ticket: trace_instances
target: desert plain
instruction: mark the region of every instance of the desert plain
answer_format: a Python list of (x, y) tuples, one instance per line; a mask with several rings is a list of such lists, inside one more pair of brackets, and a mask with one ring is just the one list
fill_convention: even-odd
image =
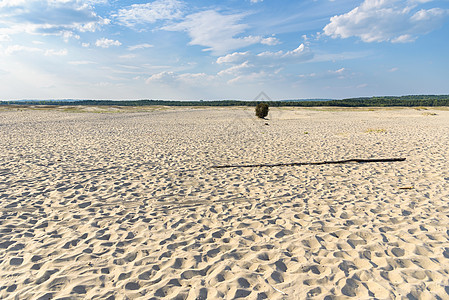
[[(449, 110), (441, 108), (383, 108), (361, 109), (324, 108), (271, 108), (267, 120), (256, 119), (253, 108), (81, 107), (0, 106), (0, 299), (372, 299), (449, 299)], [(387, 162), (217, 169), (212, 166), (327, 161), (355, 158), (407, 158), (400, 162)]]

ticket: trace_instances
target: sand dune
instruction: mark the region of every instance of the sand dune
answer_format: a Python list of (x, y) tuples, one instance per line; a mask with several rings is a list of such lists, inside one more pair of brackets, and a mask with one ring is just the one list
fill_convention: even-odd
[[(178, 108), (147, 111), (98, 111), (76, 113), (58, 110), (2, 109), (0, 116), (0, 299), (342, 299), (352, 297), (358, 299), (448, 299), (449, 292), (449, 111), (405, 109), (350, 110), (272, 109), (268, 121), (256, 120), (251, 109), (241, 108)], [(304, 162), (374, 157), (406, 157), (406, 162), (307, 166), (293, 167), (210, 169), (212, 165), (234, 164)]]

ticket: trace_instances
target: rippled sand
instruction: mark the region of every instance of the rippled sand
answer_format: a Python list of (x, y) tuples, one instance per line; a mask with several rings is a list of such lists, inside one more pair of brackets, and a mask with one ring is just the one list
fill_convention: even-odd
[[(249, 299), (370, 298), (448, 299), (449, 292), (449, 110), (387, 109), (363, 110), (331, 109), (272, 109), (268, 121), (255, 119), (251, 108), (154, 108), (142, 109), (96, 108), (58, 108), (43, 110), (0, 107), (0, 298), (21, 299), (224, 299), (245, 298)], [(212, 169), (212, 165), (327, 161), (354, 158), (388, 158), (405, 157), (405, 162), (262, 168)]]

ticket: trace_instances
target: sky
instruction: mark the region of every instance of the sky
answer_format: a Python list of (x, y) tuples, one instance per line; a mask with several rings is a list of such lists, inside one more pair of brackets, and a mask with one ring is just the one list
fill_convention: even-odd
[(110, 99), (121, 100), (144, 99), (179, 100), (251, 100), (264, 91), (272, 100), (323, 98), (339, 99), (353, 97), (429, 94), (449, 94), (449, 0), (366, 0), (358, 1), (336, 0), (229, 0), (225, 1), (173, 0), (0, 0), (0, 100), (37, 99)]

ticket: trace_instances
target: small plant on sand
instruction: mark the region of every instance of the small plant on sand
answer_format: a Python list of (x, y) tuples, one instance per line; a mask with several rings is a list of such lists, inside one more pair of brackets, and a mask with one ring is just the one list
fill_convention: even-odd
[(255, 110), (256, 114), (256, 116), (263, 119), (268, 115), (269, 107), (267, 103), (258, 103)]

